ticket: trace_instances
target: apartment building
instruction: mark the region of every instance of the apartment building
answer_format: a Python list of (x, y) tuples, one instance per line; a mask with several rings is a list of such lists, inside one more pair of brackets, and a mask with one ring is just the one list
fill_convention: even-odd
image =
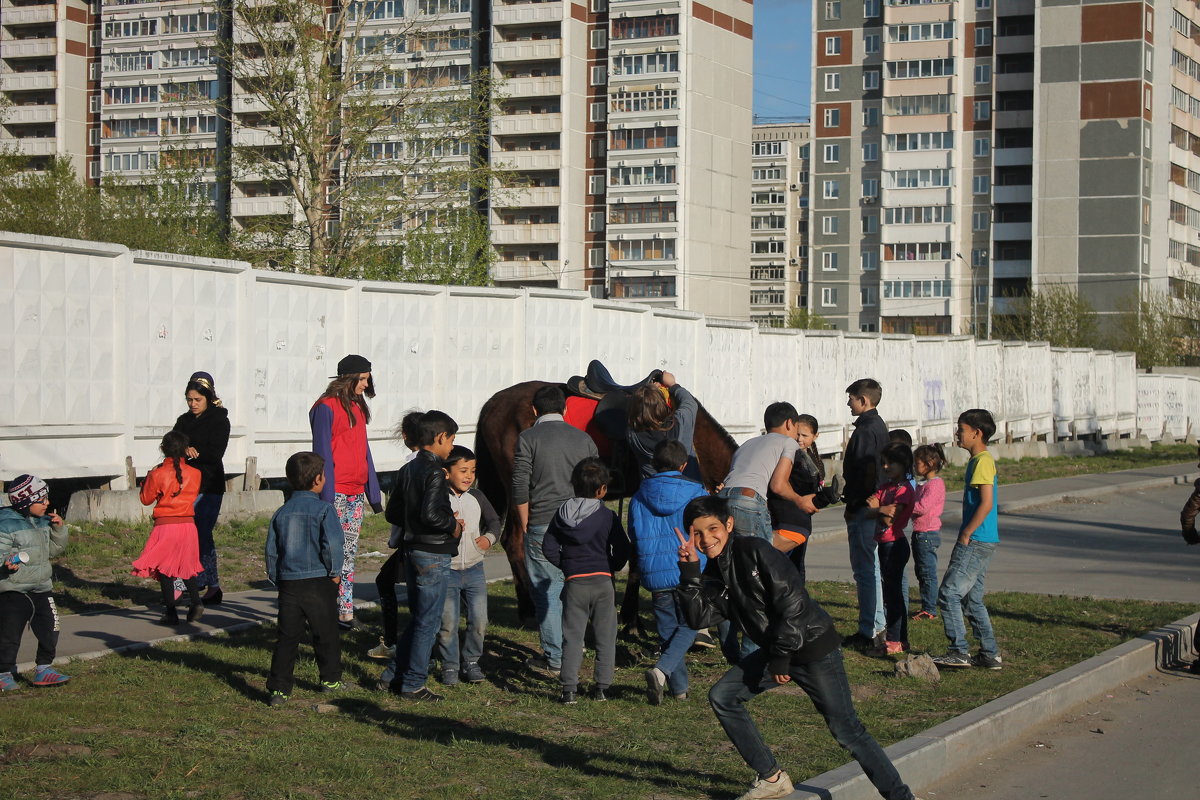
[(744, 319), (749, 313), (749, 283), (744, 269), (750, 214), (737, 198), (749, 195), (750, 108), (752, 55), (752, 6), (742, 0), (720, 0), (709, 5), (668, 0), (596, 0), (587, 5), (561, 0), (530, 3), (492, 2), (492, 66), (504, 80), (505, 102), (493, 125), (492, 164), (506, 173), (507, 189), (492, 202), (493, 240), (501, 258), (494, 274), (498, 283), (548, 285), (589, 290), (598, 296)]
[(95, 177), (96, 144), (90, 131), (97, 122), (95, 56), (92, 35), (94, 24), (92, 6), (82, 0), (0, 0), (0, 92), (11, 105), (7, 110), (0, 110), (0, 147), (10, 147), (29, 157), (31, 168), (43, 167), (48, 159), (59, 153), (68, 153), (80, 178)]
[(808, 256), (809, 218), (808, 171), (810, 127), (808, 123), (765, 123), (754, 125), (752, 133), (750, 288), (751, 321), (763, 327), (784, 327), (792, 310), (808, 308)]
[(1183, 1), (1155, 6), (1137, 2), (1035, 4), (1034, 0), (975, 0), (959, 3), (906, 0), (823, 0), (814, 5), (816, 103), (813, 151), (813, 307), (844, 329), (927, 334), (990, 333), (992, 320), (1013, 310), (1014, 300), (1039, 287), (1062, 283), (1078, 290), (1109, 324), (1147, 291), (1181, 293), (1198, 283), (1200, 214), (1193, 192), (1199, 190), (1200, 53), (1196, 6)]

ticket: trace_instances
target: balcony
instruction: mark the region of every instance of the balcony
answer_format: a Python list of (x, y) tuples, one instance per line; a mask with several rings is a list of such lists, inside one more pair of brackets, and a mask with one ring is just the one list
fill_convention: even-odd
[(536, 280), (558, 283), (561, 266), (560, 260), (540, 260), (531, 260), (498, 261), (493, 264), (491, 272), (494, 280), (501, 281)]
[(46, 38), (42, 39), (14, 40), (4, 40), (3, 45), (3, 59), (28, 58), (42, 58), (55, 56), (57, 49), (57, 40), (53, 38)]
[(993, 186), (992, 197), (992, 203), (1032, 203), (1032, 185), (1024, 184), (1026, 185)]
[(1025, 36), (997, 36), (993, 39), (996, 54), (1025, 53), (1034, 51), (1034, 35), (1027, 35)]
[(509, 151), (493, 152), (491, 160), (493, 168), (516, 170), (549, 170), (558, 169), (561, 165), (561, 150), (551, 151)]
[(545, 97), (554, 97), (561, 96), (563, 89), (562, 76), (552, 76), (550, 77), (523, 77), (507, 79), (503, 84), (503, 93), (510, 98)]
[(995, 91), (1021, 91), (1032, 90), (1034, 87), (1033, 72), (1019, 72), (1017, 73), (994, 74), (993, 79)]
[(557, 186), (551, 187), (525, 187), (497, 188), (493, 189), (491, 202), (493, 207), (537, 207), (558, 206), (561, 201), (561, 188)]
[(992, 263), (991, 270), (991, 275), (993, 279), (1013, 278), (1027, 278), (1031, 277), (1032, 260), (997, 260)]
[(1019, 240), (1032, 240), (1032, 226), (1031, 222), (1008, 222), (1006, 223), (994, 223), (992, 236), (994, 240), (1000, 241)]
[(955, 19), (955, 4), (948, 1), (937, 3), (905, 4), (884, 3), (884, 24), (889, 25), (945, 21), (951, 21)]
[(239, 113), (258, 113), (265, 112), (268, 108), (267, 104), (257, 95), (245, 94), (247, 95), (239, 95), (233, 98), (233, 102), (234, 110)]
[(0, 75), (0, 91), (8, 92), (15, 91), (48, 90), (57, 88), (57, 73), (50, 71), (45, 72), (32, 72), (14, 73), (10, 72)]
[(998, 166), (1030, 165), (1033, 163), (1032, 156), (1032, 147), (1025, 148), (998, 148), (993, 150), (993, 165)]
[(561, 40), (540, 40), (534, 41), (494, 42), (492, 49), (492, 60), (495, 63), (537, 60), (556, 60), (561, 58), (562, 52)]
[(57, 139), (53, 137), (27, 137), (18, 139), (5, 139), (4, 142), (15, 146), (16, 150), (23, 155), (30, 156), (49, 156), (57, 154)]
[(995, 111), (993, 115), (993, 126), (995, 129), (1018, 128), (1033, 128), (1033, 116), (1034, 112), (1031, 110), (1012, 110), (1010, 111)]
[(491, 240), (494, 245), (509, 244), (558, 244), (560, 235), (560, 227), (558, 223), (540, 223), (536, 224), (527, 223), (509, 225), (499, 224), (491, 226)]
[(52, 123), (56, 121), (58, 109), (56, 105), (51, 104), (47, 105), (30, 105), (9, 107), (4, 120), (6, 124), (19, 124)]
[(563, 19), (563, 3), (531, 3), (515, 5), (495, 5), (492, 9), (492, 26), (523, 24), (559, 22)]
[(497, 116), (493, 118), (493, 135), (498, 136), (507, 135), (557, 133), (562, 131), (562, 113), (543, 113), (541, 114), (518, 114)]
[(6, 27), (18, 25), (51, 23), (56, 21), (56, 8), (54, 4), (20, 7), (8, 6), (4, 7), (3, 23)]
[(272, 130), (256, 128), (239, 127), (234, 130), (233, 145), (238, 146), (262, 147), (275, 146), (279, 144), (278, 134)]
[(277, 216), (282, 215), (291, 216), (294, 212), (293, 198), (287, 195), (282, 196), (244, 197), (235, 197), (231, 199), (231, 207), (232, 215), (236, 217), (267, 216)]

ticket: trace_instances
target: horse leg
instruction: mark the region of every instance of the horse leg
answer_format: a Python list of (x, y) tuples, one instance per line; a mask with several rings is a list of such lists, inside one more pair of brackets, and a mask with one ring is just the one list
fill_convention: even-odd
[(524, 532), (518, 529), (515, 520), (515, 515), (510, 514), (506, 520), (501, 539), (507, 557), (514, 582), (519, 622), (522, 627), (537, 629), (537, 620), (530, 590), (530, 581), (527, 570), (524, 553)]
[(645, 635), (644, 623), (640, 615), (640, 574), (635, 563), (631, 563), (629, 570), (625, 589), (619, 614), (619, 619), (622, 637), (630, 637), (635, 635), (640, 637)]

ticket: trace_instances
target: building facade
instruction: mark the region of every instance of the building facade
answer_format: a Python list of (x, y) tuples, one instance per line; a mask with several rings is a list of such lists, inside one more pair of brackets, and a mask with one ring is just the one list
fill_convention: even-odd
[(809, 143), (810, 127), (808, 123), (765, 123), (755, 125), (752, 134), (751, 210), (750, 291), (751, 320), (763, 327), (785, 327), (792, 311), (808, 309), (808, 242), (809, 232), (808, 201)]

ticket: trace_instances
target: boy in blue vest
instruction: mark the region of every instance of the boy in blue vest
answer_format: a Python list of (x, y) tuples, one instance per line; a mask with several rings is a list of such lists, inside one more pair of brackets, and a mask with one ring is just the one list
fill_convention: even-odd
[(708, 495), (703, 486), (683, 475), (688, 459), (687, 449), (679, 440), (667, 439), (656, 444), (651, 461), (655, 474), (643, 481), (630, 503), (630, 536), (633, 543), (642, 586), (651, 592), (658, 635), (661, 643), (658, 661), (645, 674), (648, 701), (652, 706), (661, 704), (667, 687), (675, 699), (686, 699), (689, 685), (685, 656), (699, 632), (689, 627), (677, 610), (674, 593), (679, 581), (677, 529), (683, 529), (683, 509), (691, 499)]

